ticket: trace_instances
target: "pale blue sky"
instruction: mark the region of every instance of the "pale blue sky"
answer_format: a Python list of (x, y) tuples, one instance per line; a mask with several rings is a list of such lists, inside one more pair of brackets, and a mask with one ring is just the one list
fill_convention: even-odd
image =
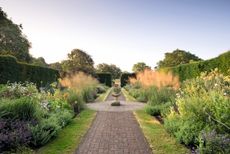
[(225, 51), (230, 50), (230, 0), (0, 0), (0, 5), (12, 20), (18, 24), (22, 23), (24, 28), (23, 31), (31, 42), (32, 46), (30, 53), (36, 57), (44, 57), (49, 63), (63, 60), (72, 49), (78, 48), (88, 52), (93, 58), (96, 64), (104, 62), (115, 64), (124, 70), (130, 71), (134, 63), (142, 61), (151, 66), (154, 67), (158, 61), (163, 58), (165, 52), (170, 52), (177, 48), (189, 51), (204, 59), (208, 59), (217, 56)]

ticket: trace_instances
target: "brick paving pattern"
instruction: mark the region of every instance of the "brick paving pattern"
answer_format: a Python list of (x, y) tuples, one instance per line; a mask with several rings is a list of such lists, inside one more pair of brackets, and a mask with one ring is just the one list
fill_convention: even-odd
[[(116, 107), (112, 107), (119, 109), (115, 111), (110, 110), (108, 111), (103, 111), (99, 110), (95, 119), (91, 127), (84, 138), (76, 151), (76, 154), (152, 154), (151, 150), (132, 112), (133, 111), (123, 111), (122, 108)], [(107, 103), (100, 103), (105, 105), (113, 99), (112, 97), (108, 96)], [(119, 100), (124, 102), (125, 97), (121, 96)], [(130, 104), (129, 102), (125, 104)]]

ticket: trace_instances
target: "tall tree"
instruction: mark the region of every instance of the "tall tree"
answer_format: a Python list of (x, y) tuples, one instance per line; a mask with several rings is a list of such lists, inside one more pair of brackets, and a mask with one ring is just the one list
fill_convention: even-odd
[(49, 64), (49, 67), (55, 69), (59, 71), (59, 72), (62, 71), (62, 66), (60, 62), (57, 62)]
[(151, 67), (146, 65), (144, 62), (139, 62), (135, 64), (134, 63), (132, 70), (132, 71), (136, 73), (144, 71), (146, 69), (151, 69)]
[(0, 7), (0, 54), (3, 55), (7, 55), (7, 54), (15, 56), (19, 61), (23, 61), (27, 62), (31, 61), (31, 57), (29, 53), (30, 44), (25, 35), (22, 34), (22, 26), (20, 25), (15, 24), (9, 19), (8, 18), (6, 13)]
[(96, 67), (96, 71), (102, 73), (111, 73), (113, 79), (117, 79), (121, 77), (120, 76), (122, 72), (120, 68), (113, 64), (109, 64), (111, 65), (104, 63), (100, 64), (99, 63)]
[(171, 53), (165, 53), (165, 58), (157, 63), (157, 68), (167, 67), (171, 67), (176, 66), (181, 64), (185, 64), (190, 62), (193, 61), (198, 61), (202, 60), (202, 59), (193, 54), (192, 54), (189, 52), (187, 52), (183, 50), (175, 49), (177, 50), (175, 50)]
[(62, 60), (62, 64), (63, 70), (69, 73), (73, 73), (81, 71), (88, 74), (92, 74), (92, 76), (95, 72), (94, 66), (94, 62), (90, 55), (89, 55), (85, 52), (79, 49), (73, 49), (68, 55), (68, 59), (63, 61)]

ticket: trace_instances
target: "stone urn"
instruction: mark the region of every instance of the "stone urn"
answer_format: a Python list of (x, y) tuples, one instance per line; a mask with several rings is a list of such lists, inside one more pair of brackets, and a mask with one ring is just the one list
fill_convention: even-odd
[(121, 94), (121, 87), (120, 89), (119, 85), (115, 84), (112, 91), (112, 95), (115, 99), (114, 103), (113, 101), (111, 105), (114, 106), (120, 106), (120, 101), (119, 103), (118, 98)]

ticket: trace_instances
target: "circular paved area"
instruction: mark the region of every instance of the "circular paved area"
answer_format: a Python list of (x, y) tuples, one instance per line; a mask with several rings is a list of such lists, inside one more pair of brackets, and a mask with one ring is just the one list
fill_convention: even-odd
[(92, 103), (87, 104), (88, 108), (98, 111), (102, 111), (115, 112), (132, 111), (140, 109), (146, 106), (145, 105), (144, 103), (130, 102), (120, 101), (121, 105), (122, 106), (111, 106), (111, 103), (114, 101), (108, 101), (104, 102)]
[(87, 105), (88, 108), (98, 111), (102, 111), (115, 112), (132, 111), (140, 109), (144, 107), (145, 107), (146, 104), (145, 103), (133, 102), (126, 102), (125, 99), (124, 95), (122, 93), (118, 98), (119, 102), (120, 100), (121, 106), (111, 106), (111, 103), (116, 99), (110, 94), (107, 98), (105, 102), (101, 102), (89, 103)]

